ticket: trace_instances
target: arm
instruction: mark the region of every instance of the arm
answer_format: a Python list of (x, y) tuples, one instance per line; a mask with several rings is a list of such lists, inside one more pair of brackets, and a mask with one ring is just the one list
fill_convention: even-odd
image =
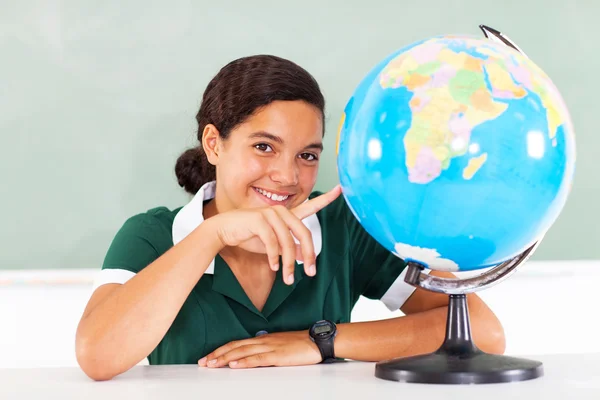
[[(439, 348), (445, 336), (445, 327), (447, 316), (448, 296), (417, 289), (400, 309), (407, 315), (397, 318), (377, 321), (337, 324), (338, 332), (334, 345), (336, 357), (364, 361), (380, 361), (400, 357), (405, 357), (433, 352)], [(230, 368), (252, 368), (262, 366), (284, 366), (317, 364), (321, 361), (321, 355), (316, 345), (309, 338), (308, 330), (300, 331), (275, 333), (229, 343), (217, 349), (199, 361), (199, 366), (217, 368), (229, 365)], [(484, 352), (502, 354), (505, 346), (503, 328), (494, 314), (478, 296), (471, 294), (467, 297), (474, 343)], [(452, 274), (432, 271), (432, 275), (454, 278)]]
[(99, 287), (93, 294), (81, 318), (76, 335), (76, 354), (79, 365), (87, 375), (96, 380), (110, 379), (134, 366), (153, 350), (164, 336), (191, 291), (222, 246), (209, 222), (201, 225), (187, 237), (149, 265), (124, 284), (109, 284)]
[[(124, 284), (107, 284), (98, 288), (90, 299), (79, 324), (76, 336), (76, 356), (81, 367), (87, 375), (96, 380), (110, 379), (132, 367), (149, 354), (160, 342), (168, 330), (191, 291), (216, 255), (226, 246), (238, 246), (248, 251), (266, 253), (273, 269), (279, 268), (279, 255), (282, 255), (284, 276), (292, 275), (296, 246), (290, 232), (294, 233), (300, 240), (300, 249), (305, 259), (305, 269), (314, 262), (314, 252), (309, 230), (302, 223), (301, 219), (315, 213), (339, 196), (341, 189), (337, 186), (329, 192), (304, 203), (292, 210), (275, 207), (268, 207), (227, 212), (206, 220), (189, 235), (158, 258), (150, 257), (136, 275)], [(127, 245), (131, 237), (125, 236), (121, 243)], [(129, 254), (128, 248), (124, 246), (125, 253)]]
[[(417, 288), (404, 303), (394, 304), (406, 315), (399, 318), (379, 321), (338, 324), (338, 335), (335, 340), (335, 353), (337, 357), (367, 361), (374, 361), (433, 352), (442, 344), (445, 334), (448, 305), (448, 296)], [(259, 366), (281, 366), (314, 364), (321, 361), (321, 355), (317, 347), (310, 339), (307, 331), (281, 332), (228, 343), (199, 360), (199, 365), (216, 368), (228, 365), (235, 368), (251, 368)], [(348, 230), (349, 247), (352, 255), (353, 281), (352, 288), (356, 299), (360, 296), (381, 300), (406, 266), (403, 260), (392, 254), (371, 237), (346, 207), (344, 201), (339, 202), (344, 206), (339, 223), (345, 223)], [(471, 328), (475, 344), (483, 351), (490, 353), (504, 353), (504, 330), (494, 314), (479, 297), (470, 293), (467, 298), (471, 322)], [(433, 271), (432, 275), (455, 278), (452, 274)]]
[[(436, 293), (417, 288), (408, 300), (402, 305), (401, 310), (406, 316), (387, 320), (344, 324), (338, 325), (338, 334), (335, 340), (335, 352), (337, 357), (366, 361), (379, 361), (399, 357), (403, 357), (429, 353), (437, 350), (444, 340), (447, 316), (448, 295)], [(495, 354), (502, 354), (505, 349), (505, 341), (504, 332), (501, 324), (495, 315), (479, 297), (473, 294), (468, 294), (467, 299), (474, 342), (482, 351)], [(431, 275), (449, 278), (455, 278), (453, 274), (433, 271)]]

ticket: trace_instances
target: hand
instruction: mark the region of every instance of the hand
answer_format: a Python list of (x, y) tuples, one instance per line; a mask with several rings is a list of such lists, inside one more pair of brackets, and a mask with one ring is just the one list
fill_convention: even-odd
[[(290, 210), (282, 206), (275, 206), (259, 208), (236, 210), (217, 215), (207, 221), (213, 220), (217, 235), (224, 246), (238, 246), (248, 251), (266, 254), (272, 270), (277, 271), (279, 267), (279, 256), (282, 255), (282, 269), (284, 280), (288, 285), (293, 283), (295, 259), (303, 260), (306, 275), (314, 276), (316, 272), (315, 266), (316, 258), (311, 232), (302, 222), (303, 219), (319, 211), (335, 200), (342, 193), (339, 184), (330, 191), (312, 199)], [(292, 234), (300, 241), (299, 247), (294, 241)]]
[(237, 369), (272, 366), (296, 366), (317, 364), (322, 361), (322, 356), (316, 344), (310, 339), (308, 331), (300, 331), (296, 332), (287, 332), (268, 334), (253, 338), (231, 342), (217, 349), (198, 361), (198, 365), (203, 367), (216, 368), (226, 366)]

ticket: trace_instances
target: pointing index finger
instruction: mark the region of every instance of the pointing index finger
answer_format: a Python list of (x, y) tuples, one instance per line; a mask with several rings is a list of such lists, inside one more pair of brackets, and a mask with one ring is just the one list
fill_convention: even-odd
[(334, 188), (327, 192), (319, 196), (307, 201), (291, 210), (293, 214), (297, 216), (299, 219), (303, 219), (311, 215), (316, 213), (325, 207), (332, 202), (341, 194), (342, 190), (339, 184), (334, 187)]

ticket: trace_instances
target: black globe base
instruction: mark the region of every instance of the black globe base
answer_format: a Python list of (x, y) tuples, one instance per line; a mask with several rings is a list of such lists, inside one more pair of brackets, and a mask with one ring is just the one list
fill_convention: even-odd
[(403, 382), (441, 384), (477, 384), (510, 382), (534, 379), (543, 375), (542, 362), (480, 352), (462, 356), (449, 354), (441, 352), (436, 352), (429, 354), (382, 362), (376, 365), (376, 377), (388, 380)]
[(435, 353), (383, 361), (376, 364), (375, 376), (382, 379), (403, 382), (439, 384), (477, 384), (511, 382), (529, 380), (543, 376), (543, 364), (538, 361), (486, 353), (478, 349), (472, 341), (466, 298), (464, 294), (459, 295), (450, 295), (446, 335), (445, 341)]

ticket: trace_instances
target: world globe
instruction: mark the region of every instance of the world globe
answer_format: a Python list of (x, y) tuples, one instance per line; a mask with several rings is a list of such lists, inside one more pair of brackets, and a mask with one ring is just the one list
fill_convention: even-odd
[(487, 39), (462, 35), (445, 35), (426, 39), (397, 50), (375, 66), (358, 85), (346, 105), (340, 123), (337, 141), (337, 166), (344, 197), (354, 215), (369, 234), (398, 257), (434, 270), (461, 271), (485, 268), (510, 260), (540, 240), (554, 223), (565, 205), (575, 170), (575, 138), (569, 112), (558, 90), (546, 73), (527, 57), (510, 47)]

